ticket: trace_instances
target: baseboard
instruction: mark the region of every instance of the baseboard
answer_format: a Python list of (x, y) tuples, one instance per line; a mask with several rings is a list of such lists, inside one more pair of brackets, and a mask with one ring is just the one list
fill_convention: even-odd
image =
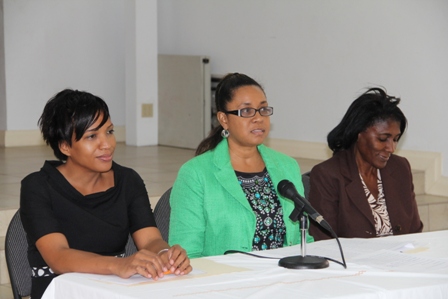
[[(448, 177), (444, 177), (441, 172), (442, 168), (442, 153), (404, 150), (397, 150), (396, 154), (407, 158), (409, 161), (413, 169), (424, 171), (425, 175), (425, 193), (428, 194), (440, 196), (448, 196)], [(310, 142), (291, 140), (268, 138), (265, 142), (266, 145), (274, 149), (296, 158), (303, 158), (310, 159), (325, 160), (331, 157), (332, 153), (329, 149), (326, 143)]]
[[(42, 138), (41, 132), (38, 130), (17, 130), (11, 131), (0, 131), (0, 147), (6, 147), (29, 146), (33, 146), (46, 145)], [(115, 126), (114, 129), (117, 142), (126, 142), (125, 135), (125, 126)]]
[(286, 154), (292, 157), (299, 158), (313, 159), (320, 160), (325, 160), (331, 157), (332, 153), (326, 144), (322, 143), (314, 142), (308, 142), (293, 140), (279, 139), (271, 138), (267, 138), (264, 143), (266, 145), (276, 150)]
[(5, 147), (5, 132), (4, 130), (0, 130), (0, 147)]
[(18, 130), (14, 131), (3, 131), (3, 147), (7, 147), (28, 146), (34, 146), (45, 145), (39, 130)]

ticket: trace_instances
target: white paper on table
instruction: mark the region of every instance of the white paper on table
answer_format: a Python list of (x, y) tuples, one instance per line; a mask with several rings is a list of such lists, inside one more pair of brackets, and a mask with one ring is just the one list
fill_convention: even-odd
[(391, 271), (415, 272), (417, 268), (420, 273), (431, 273), (448, 274), (448, 260), (434, 259), (403, 253), (387, 250), (379, 250), (379, 251), (354, 258), (350, 261), (362, 265), (369, 265), (373, 267)]
[(190, 279), (198, 277), (210, 276), (227, 273), (237, 272), (248, 271), (249, 269), (222, 264), (205, 258), (199, 258), (197, 259), (191, 259), (190, 262), (193, 268), (192, 272), (186, 275), (182, 276), (171, 274), (166, 275), (162, 278), (158, 278), (157, 282), (152, 279), (146, 278), (138, 274), (134, 275), (127, 279), (124, 279), (114, 275), (99, 275), (91, 274), (89, 278), (95, 280), (110, 283), (122, 285), (136, 285), (144, 283), (157, 283), (166, 282), (175, 279)]

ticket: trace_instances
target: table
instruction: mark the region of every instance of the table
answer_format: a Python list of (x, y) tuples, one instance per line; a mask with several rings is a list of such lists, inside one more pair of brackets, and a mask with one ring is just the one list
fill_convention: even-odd
[[(396, 298), (417, 299), (448, 298), (448, 230), (371, 239), (340, 239), (347, 263), (347, 270), (337, 263), (331, 262), (329, 268), (308, 270), (287, 269), (278, 266), (278, 259), (265, 259), (239, 254), (193, 259), (194, 272), (182, 277), (169, 275), (156, 282), (139, 276), (134, 276), (129, 279), (121, 279), (112, 275), (102, 275), (71, 273), (61, 275), (54, 279), (44, 294), (43, 299), (104, 298), (250, 298), (299, 298), (303, 299), (314, 298)], [(336, 240), (327, 240), (307, 244), (305, 252), (309, 255), (319, 255), (341, 260)], [(300, 245), (261, 252), (256, 254), (277, 258), (300, 255)]]

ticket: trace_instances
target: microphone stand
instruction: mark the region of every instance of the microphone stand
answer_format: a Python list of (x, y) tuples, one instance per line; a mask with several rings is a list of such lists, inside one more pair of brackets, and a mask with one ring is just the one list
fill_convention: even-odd
[(293, 269), (319, 269), (329, 267), (329, 262), (325, 258), (314, 256), (306, 256), (306, 232), (308, 228), (308, 217), (303, 214), (303, 210), (304, 204), (301, 206), (295, 203), (295, 207), (291, 214), (289, 218), (293, 221), (297, 221), (300, 216), (301, 240), (301, 256), (293, 256), (287, 257), (280, 259), (278, 265), (286, 268)]

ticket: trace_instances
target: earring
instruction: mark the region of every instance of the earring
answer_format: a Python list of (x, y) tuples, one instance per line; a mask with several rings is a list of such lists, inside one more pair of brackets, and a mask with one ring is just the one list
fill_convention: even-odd
[(228, 137), (230, 134), (228, 130), (224, 129), (223, 129), (221, 133), (221, 136), (224, 138), (228, 138)]

